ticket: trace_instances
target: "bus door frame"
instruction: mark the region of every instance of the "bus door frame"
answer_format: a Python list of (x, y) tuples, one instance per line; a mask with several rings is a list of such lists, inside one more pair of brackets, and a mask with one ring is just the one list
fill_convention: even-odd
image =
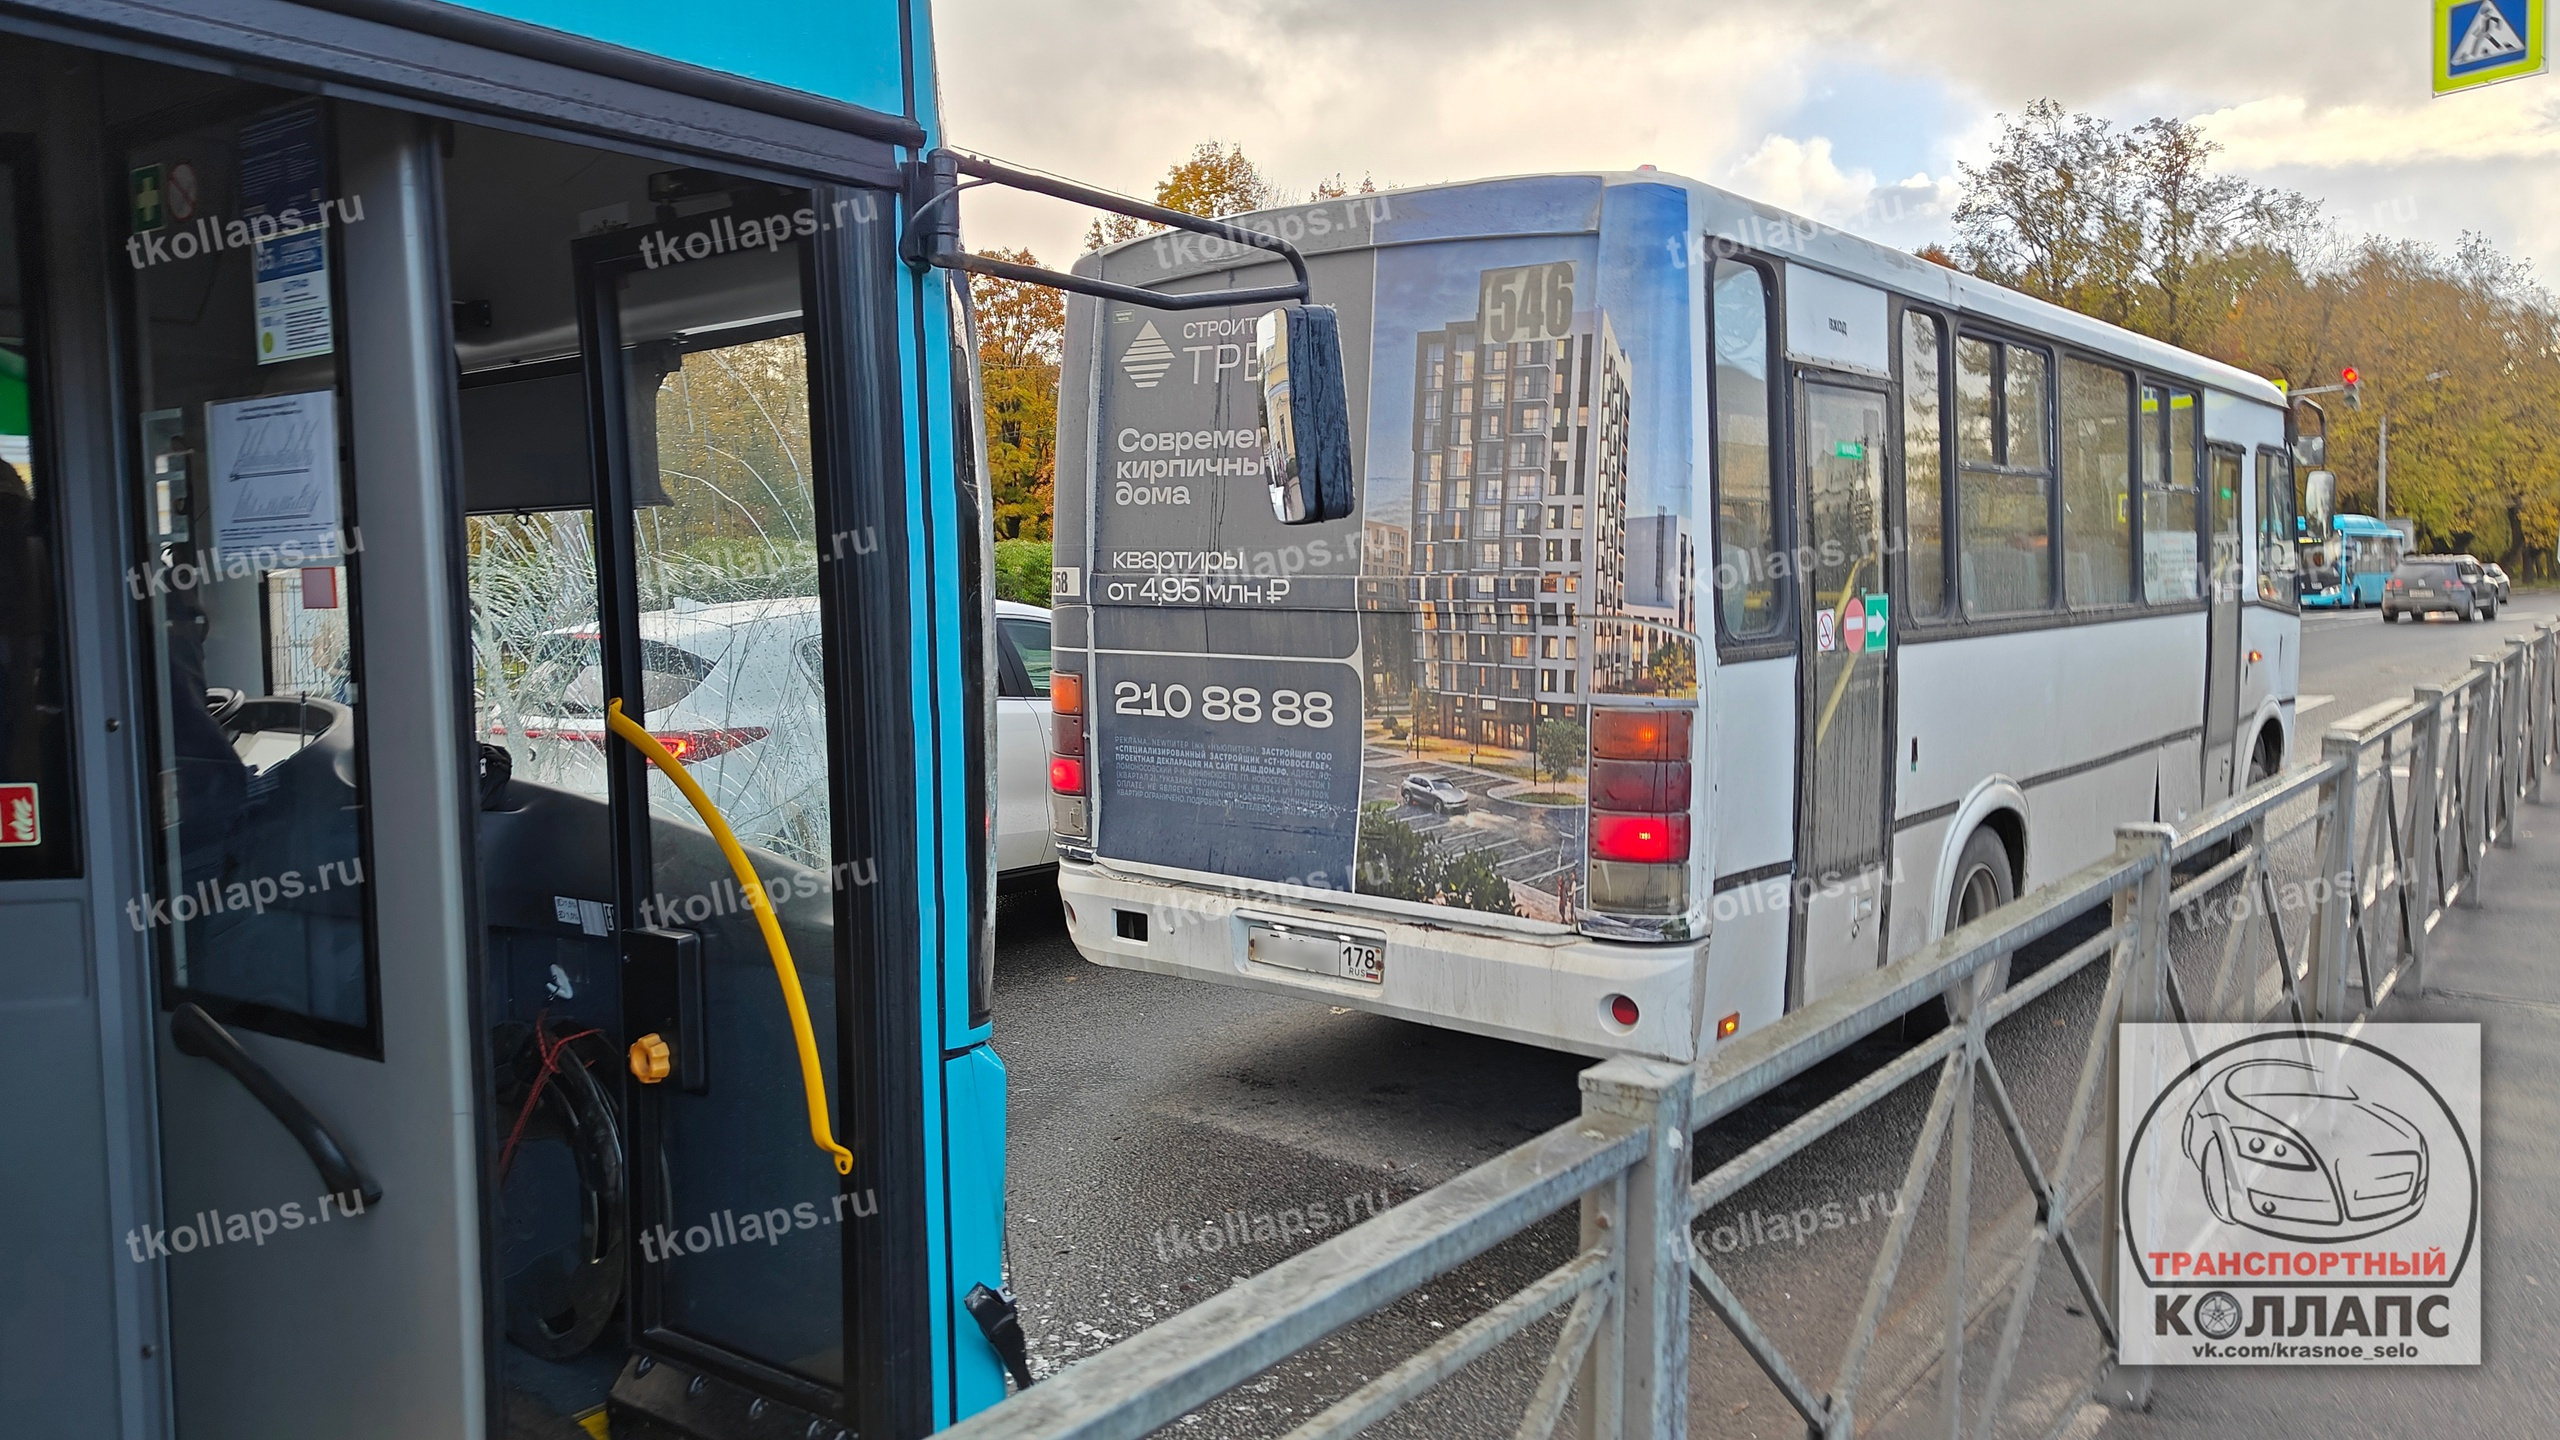
[[(2246, 501), (2252, 480), (2249, 449), (2235, 443), (2209, 440), (2204, 446), (2200, 524), (2204, 582), (2207, 587), (2206, 665), (2199, 767), (2202, 804), (2207, 807), (2238, 792), (2245, 782), (2245, 764), (2238, 748), (2244, 680), (2245, 629), (2241, 613), (2245, 598), (2248, 539)], [(2227, 556), (2217, 549), (2227, 538), (2217, 522), (2222, 510), (2217, 462), (2227, 458), (2236, 465), (2238, 478), (2228, 508), (2232, 521)]]
[[(834, 885), (835, 1079), (829, 1099), (838, 1139), (857, 1154), (849, 1192), (878, 1191), (878, 1213), (842, 1228), (844, 1385), (840, 1390), (661, 1324), (657, 1278), (635, 1244), (626, 1251), (628, 1339), (635, 1356), (614, 1388), (615, 1405), (664, 1409), (666, 1363), (873, 1436), (922, 1436), (935, 1428), (935, 1345), (924, 1340), (937, 1322), (928, 1209), (948, 1201), (929, 1163), (921, 1072), (940, 1055), (925, 1037), (941, 1016), (911, 962), (925, 942), (916, 905), (919, 860), (913, 790), (872, 778), (917, 774), (905, 502), (907, 397), (901, 354), (900, 272), (894, 246), (895, 191), (811, 183), (798, 198), (820, 215), (879, 214), (879, 222), (821, 226), (800, 240), (815, 531), (817, 535), (833, 855), (876, 862), (872, 883)], [(643, 694), (632, 456), (614, 277), (641, 263), (642, 228), (582, 239), (574, 259), (595, 488), (599, 617), (605, 663), (620, 695)], [(652, 892), (647, 760), (628, 744), (609, 750), (618, 914), (636, 917)], [(661, 1222), (683, 1229), (658, 1190), (657, 1089), (626, 1082), (623, 1118), (633, 1180), (631, 1234)], [(803, 974), (815, 971), (817, 956), (794, 957)]]
[[(1896, 778), (1891, 751), (1898, 724), (1898, 676), (1903, 627), (1903, 585), (1893, 541), (1901, 514), (1897, 494), (1902, 463), (1899, 379), (1792, 361), (1787, 362), (1783, 461), (1791, 511), (1790, 535), (1798, 560), (1820, 543), (1815, 535), (1805, 424), (1809, 421), (1808, 390), (1814, 386), (1873, 394), (1884, 404), (1878, 521), (1883, 540), (1878, 581), (1889, 598), (1889, 631), (1884, 664), (1876, 828), (1882, 859), (1870, 870), (1877, 893), (1873, 915), (1858, 917), (1861, 924), (1872, 923), (1873, 967), (1884, 964), (1891, 931), (1894, 857), (1892, 828)], [(1854, 882), (1840, 896), (1824, 897), (1825, 879), (1812, 869), (1814, 829), (1817, 821), (1813, 727), (1824, 702), (1817, 682), (1820, 596), (1801, 572), (1791, 582), (1796, 593), (1797, 723), (1792, 740), (1796, 816), (1790, 918), (1787, 1009), (1794, 1010), (1819, 997), (1808, 990), (1814, 963), (1814, 909), (1824, 898), (1839, 899), (1864, 887)], [(1840, 953), (1855, 954), (1859, 944), (1846, 944)], [(1899, 325), (1899, 307), (1889, 310)]]

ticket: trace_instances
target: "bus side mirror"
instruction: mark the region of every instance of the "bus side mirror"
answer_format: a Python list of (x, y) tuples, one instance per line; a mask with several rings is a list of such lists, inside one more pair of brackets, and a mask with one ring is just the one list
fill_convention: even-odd
[(2330, 533), (2335, 514), (2336, 479), (2333, 473), (2325, 470), (2313, 470), (2306, 475), (2304, 517), (2309, 521), (2312, 535), (2325, 540)]
[(1275, 514), (1286, 525), (1312, 524), (1346, 518), (1355, 512), (1347, 394), (1336, 310), (1328, 306), (1300, 305), (1272, 310), (1259, 319), (1256, 336), (1262, 387), (1261, 422), (1266, 444), (1265, 464)]

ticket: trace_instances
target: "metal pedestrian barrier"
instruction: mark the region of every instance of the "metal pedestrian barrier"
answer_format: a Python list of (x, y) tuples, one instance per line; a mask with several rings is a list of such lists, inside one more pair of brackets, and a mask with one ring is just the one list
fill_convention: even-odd
[[(2117, 1229), (2116, 1025), (2276, 1019), (2350, 1023), (2427, 986), (2428, 938), (2452, 904), (2478, 905), (2486, 857), (2512, 841), (2519, 800), (2539, 800), (2560, 751), (2560, 625), (2545, 624), (2451, 681), (2349, 718), (2322, 735), (2318, 758), (2178, 827), (2123, 825), (2112, 855), (2051, 883), (1687, 1068), (1619, 1058), (1584, 1072), (1580, 1117), (1068, 1368), (946, 1433), (958, 1440), (1115, 1440), (1153, 1433), (1567, 1210), (1580, 1222), (1573, 1255), (1286, 1432), (1286, 1440), (1356, 1436), (1506, 1344), (1545, 1345), (1514, 1436), (1549, 1437), (1568, 1419), (1583, 1440), (1668, 1440), (1724, 1413), (1723, 1395), (1692, 1397), (1691, 1291), (1814, 1436), (1845, 1440), (1892, 1413), (1900, 1427), (1959, 1440), (2016, 1429), (2011, 1392), (2029, 1388), (2049, 1406), (2055, 1386), (2017, 1386), (2048, 1263), (2061, 1269), (2065, 1314), (2084, 1318), (2097, 1371), (2071, 1401), (2142, 1404), (2149, 1376), (2119, 1363), (2109, 1236)], [(1934, 1081), (1855, 1315), (1767, 1318), (1746, 1299), (1699, 1238), (1699, 1221), (1919, 1081)], [(1693, 1179), (1691, 1138), (1943, 997), (1952, 1022)], [(1996, 1050), (2070, 1031), (2079, 1061), (2066, 1106), (2014, 1092)], [(1921, 1240), (1924, 1208), (1943, 1237), (1924, 1283), (1897, 1285)], [(1976, 1202), (1997, 1183), (2021, 1198), (1986, 1221)], [(1736, 1383), (1709, 1364), (1701, 1385)]]

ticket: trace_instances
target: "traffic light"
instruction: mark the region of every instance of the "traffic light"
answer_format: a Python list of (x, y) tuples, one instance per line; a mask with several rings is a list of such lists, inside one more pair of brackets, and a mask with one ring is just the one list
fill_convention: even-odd
[(2343, 368), (2341, 372), (2341, 380), (2344, 397), (2350, 407), (2360, 410), (2360, 376), (2358, 370), (2351, 365)]

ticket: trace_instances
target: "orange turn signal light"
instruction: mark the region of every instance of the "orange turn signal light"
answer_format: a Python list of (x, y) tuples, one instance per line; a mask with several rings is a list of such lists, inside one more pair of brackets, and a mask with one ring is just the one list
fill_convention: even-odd
[(1083, 677), (1080, 673), (1060, 671), (1051, 675), (1051, 700), (1054, 715), (1079, 715), (1083, 713)]

